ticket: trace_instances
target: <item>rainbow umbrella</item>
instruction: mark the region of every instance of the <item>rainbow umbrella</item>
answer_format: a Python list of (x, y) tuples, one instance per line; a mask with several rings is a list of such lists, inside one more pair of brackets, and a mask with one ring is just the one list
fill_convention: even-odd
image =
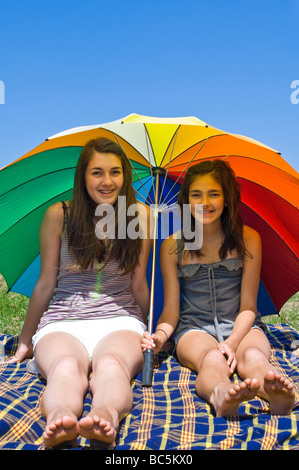
[[(106, 124), (74, 128), (53, 136), (22, 157), (0, 171), (0, 271), (6, 280), (9, 290), (30, 296), (38, 276), (40, 267), (39, 256), (38, 229), (43, 215), (48, 206), (59, 200), (66, 200), (71, 197), (75, 169), (78, 158), (85, 143), (93, 138), (106, 137), (118, 142), (123, 148), (131, 161), (134, 185), (138, 199), (158, 207), (158, 218), (175, 200), (185, 172), (188, 167), (202, 160), (215, 158), (226, 159), (234, 170), (242, 187), (242, 210), (245, 223), (257, 230), (261, 234), (263, 245), (263, 258), (258, 307), (262, 315), (278, 313), (283, 304), (299, 289), (299, 264), (298, 173), (274, 150), (252, 139), (219, 130), (194, 117), (176, 118), (154, 118), (134, 114)], [(163, 303), (160, 272), (152, 263), (151, 272), (156, 269), (154, 285), (155, 303), (152, 296), (151, 303), (155, 313), (151, 320), (151, 324), (159, 317)]]

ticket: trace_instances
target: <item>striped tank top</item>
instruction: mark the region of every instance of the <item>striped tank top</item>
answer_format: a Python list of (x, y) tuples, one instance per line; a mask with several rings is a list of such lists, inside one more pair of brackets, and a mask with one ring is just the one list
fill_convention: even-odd
[(139, 307), (136, 303), (131, 290), (132, 284), (131, 273), (122, 275), (119, 270), (117, 262), (113, 260), (109, 262), (103, 267), (99, 263), (95, 262), (93, 267), (83, 272), (76, 264), (76, 259), (70, 251), (68, 245), (68, 240), (65, 232), (61, 236), (60, 265), (57, 280), (57, 285), (55, 289), (53, 298), (50, 303), (48, 309), (43, 315), (40, 321), (37, 331), (38, 331), (47, 324), (63, 320), (100, 319), (121, 316), (131, 316), (136, 318), (145, 323)]

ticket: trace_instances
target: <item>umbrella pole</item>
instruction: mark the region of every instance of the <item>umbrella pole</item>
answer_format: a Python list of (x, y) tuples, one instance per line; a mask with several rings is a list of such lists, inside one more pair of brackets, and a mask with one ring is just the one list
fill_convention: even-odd
[[(156, 169), (156, 177), (155, 200), (155, 207), (153, 215), (154, 219), (153, 239), (152, 256), (151, 284), (150, 293), (150, 301), (148, 321), (148, 331), (151, 335), (153, 331), (153, 319), (154, 297), (155, 270), (156, 258), (156, 244), (158, 224), (158, 209), (159, 177), (160, 173), (159, 169)], [(142, 372), (142, 386), (146, 386), (148, 387), (152, 386), (153, 365), (154, 351), (149, 349), (144, 352), (144, 364)]]

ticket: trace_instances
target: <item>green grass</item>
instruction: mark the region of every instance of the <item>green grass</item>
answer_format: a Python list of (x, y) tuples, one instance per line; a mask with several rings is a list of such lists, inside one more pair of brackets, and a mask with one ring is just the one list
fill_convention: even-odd
[(299, 292), (290, 298), (282, 308), (279, 316), (277, 315), (267, 316), (263, 317), (264, 323), (281, 324), (287, 324), (299, 331)]
[[(20, 333), (25, 318), (29, 300), (28, 298), (22, 295), (11, 292), (7, 293), (6, 283), (0, 274), (0, 334), (7, 334), (16, 335)], [(263, 317), (263, 322), (274, 324), (288, 324), (299, 331), (299, 291), (284, 305), (280, 312), (280, 316), (276, 315)]]
[(22, 295), (11, 292), (7, 293), (7, 287), (5, 282), (2, 276), (0, 274), (0, 334), (9, 334), (14, 335), (19, 334), (22, 328), (26, 314), (29, 301), (29, 299)]

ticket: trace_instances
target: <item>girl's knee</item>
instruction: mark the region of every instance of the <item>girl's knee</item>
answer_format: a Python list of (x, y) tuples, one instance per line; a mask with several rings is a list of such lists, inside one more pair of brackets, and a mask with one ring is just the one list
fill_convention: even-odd
[(99, 373), (104, 375), (107, 374), (115, 374), (121, 372), (127, 375), (126, 367), (124, 362), (121, 358), (116, 355), (112, 353), (108, 353), (102, 355), (95, 360), (92, 365), (93, 375)]
[(213, 348), (213, 349), (203, 352), (201, 357), (199, 361), (199, 369), (203, 368), (204, 367), (215, 368), (224, 367), (226, 366), (226, 362), (225, 358), (221, 352), (216, 348)]
[(213, 364), (218, 364), (226, 361), (222, 353), (216, 348), (207, 352), (204, 358), (204, 361)]
[(237, 354), (237, 358), (238, 370), (241, 371), (245, 368), (252, 366), (256, 368), (261, 363), (265, 363), (263, 362), (268, 361), (268, 357), (266, 356), (264, 351), (262, 351), (257, 347), (252, 346), (254, 347), (249, 347), (243, 350), (241, 354)]
[(54, 362), (51, 366), (48, 374), (48, 378), (54, 375), (64, 377), (72, 377), (72, 378), (80, 376), (81, 377), (86, 377), (87, 381), (87, 372), (80, 362), (74, 357), (70, 355), (65, 355), (67, 356), (63, 356)]

